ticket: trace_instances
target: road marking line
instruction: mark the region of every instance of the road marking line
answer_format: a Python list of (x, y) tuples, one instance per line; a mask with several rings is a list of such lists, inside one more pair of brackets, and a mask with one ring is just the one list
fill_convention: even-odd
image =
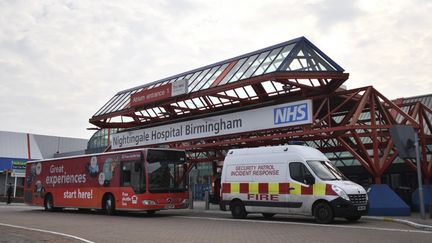
[(402, 232), (409, 233), (419, 233), (432, 234), (432, 232), (428, 231), (416, 230), (401, 229), (387, 228), (377, 228), (361, 226), (338, 225), (313, 224), (309, 223), (291, 222), (275, 221), (259, 220), (237, 219), (216, 218), (206, 217), (179, 216), (171, 216), (173, 217), (189, 219), (201, 219), (219, 221), (243, 222), (254, 223), (277, 224), (299, 225), (303, 226), (322, 227), (344, 228), (355, 229), (373, 230), (384, 231)]
[(22, 226), (8, 224), (0, 223), (0, 226), (4, 226), (9, 227), (21, 229), (35, 231), (40, 232), (53, 234), (71, 238), (82, 241), (88, 243), (94, 243), (93, 241), (87, 240), (86, 239), (71, 235), (58, 232), (46, 230), (39, 229), (26, 227)]

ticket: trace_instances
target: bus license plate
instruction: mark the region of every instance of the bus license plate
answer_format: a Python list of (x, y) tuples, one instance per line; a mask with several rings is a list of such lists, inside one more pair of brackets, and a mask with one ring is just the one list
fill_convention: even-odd
[(362, 211), (366, 210), (366, 206), (358, 206), (357, 209), (358, 211)]
[(167, 209), (173, 209), (175, 206), (171, 204), (169, 204), (164, 207)]

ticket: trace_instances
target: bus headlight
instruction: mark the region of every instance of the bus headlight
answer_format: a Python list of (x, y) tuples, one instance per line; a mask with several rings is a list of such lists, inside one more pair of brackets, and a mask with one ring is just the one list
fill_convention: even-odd
[(183, 199), (182, 202), (182, 204), (188, 204), (189, 199), (188, 201), (188, 199)]
[(332, 186), (332, 190), (339, 196), (344, 199), (348, 201), (350, 201), (350, 200), (348, 196), (344, 190), (337, 186), (333, 185)]
[(142, 201), (143, 205), (156, 205), (156, 202), (152, 200), (144, 200)]

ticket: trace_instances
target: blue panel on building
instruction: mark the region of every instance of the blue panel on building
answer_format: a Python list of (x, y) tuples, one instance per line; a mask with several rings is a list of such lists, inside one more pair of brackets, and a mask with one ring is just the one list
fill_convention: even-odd
[[(425, 207), (425, 211), (428, 212), (431, 207), (432, 203), (432, 186), (430, 185), (423, 185), (423, 198)], [(412, 200), (414, 208), (416, 211), (420, 211), (419, 195), (419, 191), (418, 188), (413, 192), (412, 196)]]
[(410, 209), (408, 205), (387, 185), (383, 184), (378, 185), (377, 183), (373, 185), (372, 184), (368, 193), (369, 201), (369, 215), (380, 216), (410, 216)]

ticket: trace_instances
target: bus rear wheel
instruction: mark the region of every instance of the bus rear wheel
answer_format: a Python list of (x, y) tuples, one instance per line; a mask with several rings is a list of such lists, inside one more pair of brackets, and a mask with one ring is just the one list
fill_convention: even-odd
[(45, 211), (53, 212), (54, 210), (53, 198), (51, 194), (47, 194), (44, 199), (44, 207)]
[(114, 215), (115, 213), (115, 204), (114, 197), (110, 194), (109, 194), (105, 196), (103, 202), (103, 211), (108, 215)]

